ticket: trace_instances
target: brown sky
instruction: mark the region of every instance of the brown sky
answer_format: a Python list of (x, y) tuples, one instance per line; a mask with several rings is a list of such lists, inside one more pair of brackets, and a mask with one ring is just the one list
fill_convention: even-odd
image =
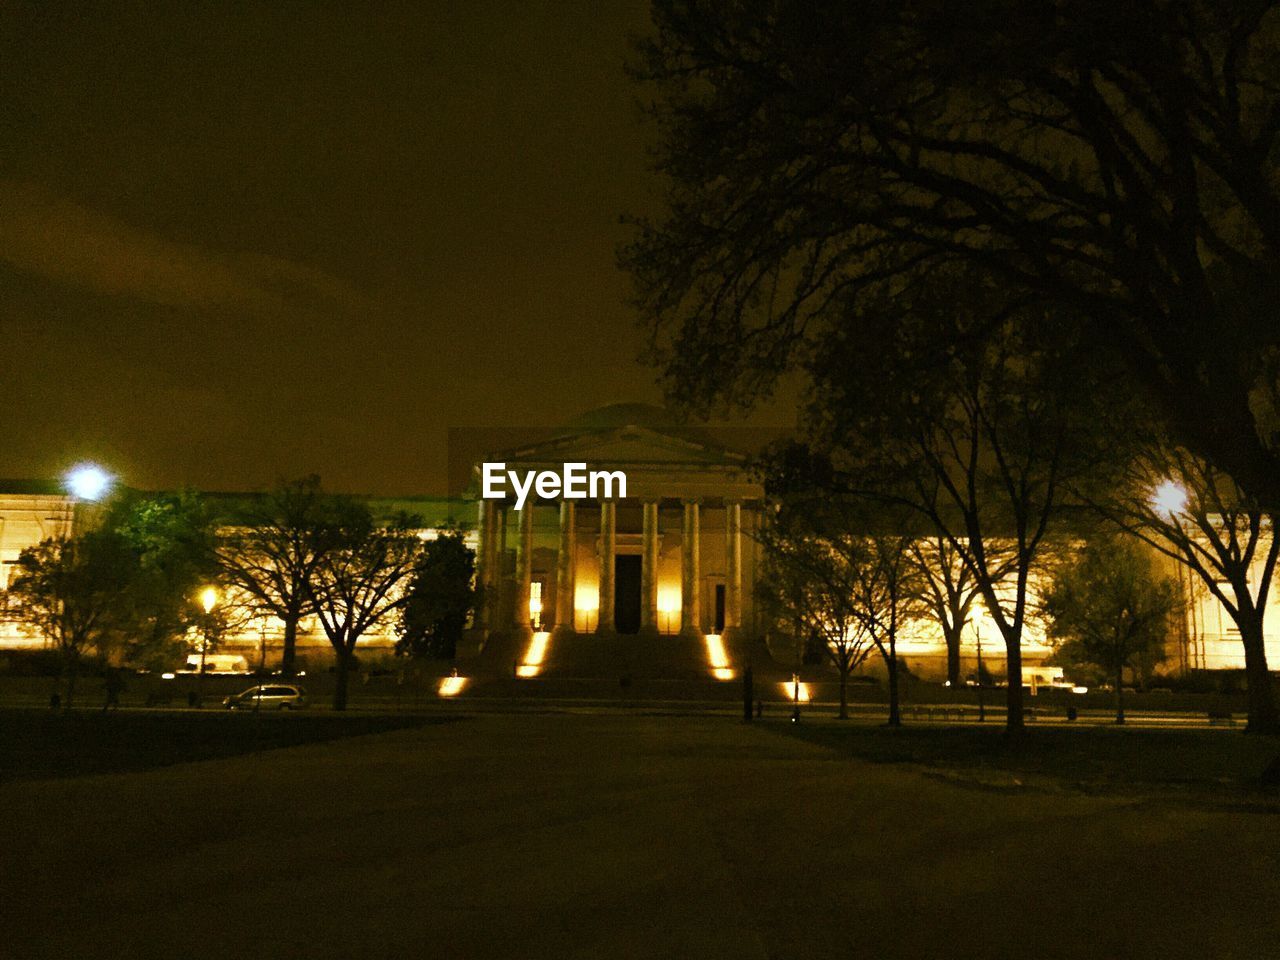
[(374, 5), (9, 3), (0, 8), (0, 252), (0, 476), (50, 476), (80, 457), (98, 457), (133, 485), (247, 488), (315, 470), (335, 489), (409, 493), (443, 489), (449, 426), (555, 424), (593, 406), (622, 401), (660, 401), (653, 371), (635, 362), (641, 344), (614, 261), (621, 212), (652, 209), (658, 191), (645, 169), (646, 138), (623, 67), (628, 32), (645, 29), (643, 2), (417, 2)]

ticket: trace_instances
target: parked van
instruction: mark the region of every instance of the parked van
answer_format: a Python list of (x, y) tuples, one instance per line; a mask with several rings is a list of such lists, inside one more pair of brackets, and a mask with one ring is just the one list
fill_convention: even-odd
[[(204, 659), (204, 669), (206, 674), (246, 674), (250, 672), (248, 661), (244, 656), (231, 654), (207, 654)], [(178, 669), (180, 673), (199, 673), (201, 668), (201, 658), (199, 654), (191, 654), (184, 665)]]

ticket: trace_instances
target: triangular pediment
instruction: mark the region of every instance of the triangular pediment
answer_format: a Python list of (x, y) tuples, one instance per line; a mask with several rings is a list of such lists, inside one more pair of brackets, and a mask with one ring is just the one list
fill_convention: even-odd
[(676, 465), (733, 467), (746, 465), (746, 458), (742, 455), (711, 444), (667, 434), (643, 426), (626, 426), (607, 431), (566, 436), (493, 454), (492, 459), (509, 463), (542, 464), (579, 461), (603, 468), (651, 465)]

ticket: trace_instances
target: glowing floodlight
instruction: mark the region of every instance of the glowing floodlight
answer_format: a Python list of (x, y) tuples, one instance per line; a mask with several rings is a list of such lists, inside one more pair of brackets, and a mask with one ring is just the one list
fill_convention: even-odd
[(801, 681), (793, 680), (789, 682), (782, 682), (780, 686), (786, 698), (794, 703), (811, 703), (811, 696), (808, 684)]
[(72, 468), (65, 477), (66, 487), (76, 498), (87, 501), (98, 501), (109, 491), (113, 478), (104, 470), (95, 464), (85, 463)]
[(441, 679), (438, 689), (438, 695), (443, 698), (448, 698), (456, 696), (461, 693), (467, 683), (467, 679), (456, 675), (456, 674)]
[(517, 676), (524, 678), (536, 677), (540, 672), (546, 655), (550, 634), (544, 630), (534, 633), (523, 660), (517, 667)]
[(709, 663), (713, 677), (718, 680), (732, 680), (735, 672), (730, 668), (729, 661), (723, 643), (722, 636), (718, 634), (706, 634), (704, 637), (707, 649)]

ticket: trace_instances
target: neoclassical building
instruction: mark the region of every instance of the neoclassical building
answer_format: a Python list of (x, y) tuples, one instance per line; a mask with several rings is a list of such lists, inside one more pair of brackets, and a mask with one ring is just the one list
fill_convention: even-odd
[[(376, 515), (414, 514), (422, 518), (424, 540), (445, 528), (460, 529), (475, 552), (484, 601), (467, 645), (459, 651), (458, 669), (467, 676), (674, 677), (734, 678), (745, 664), (787, 670), (794, 661), (791, 639), (772, 632), (753, 602), (762, 559), (758, 532), (767, 512), (763, 489), (748, 470), (748, 457), (708, 432), (682, 424), (659, 407), (623, 403), (595, 410), (522, 445), (484, 452), (473, 465), (474, 484), (463, 495), (369, 499)], [(68, 493), (57, 481), (0, 481), (0, 589), (4, 588), (20, 551), (49, 537), (69, 535), (82, 527), (94, 510)], [(1187, 595), (1187, 620), (1171, 641), (1165, 672), (1242, 669), (1243, 655), (1238, 633), (1222, 605), (1179, 573)], [(480, 464), (499, 461), (512, 471), (559, 471), (567, 461), (627, 475), (626, 495), (574, 500), (534, 496), (519, 510), (513, 494), (502, 499), (480, 499)], [(903, 627), (898, 654), (917, 675), (934, 679), (945, 675), (945, 650), (935, 625), (922, 620)], [(961, 653), (965, 672), (974, 672), (979, 650), (988, 670), (1003, 671), (1003, 646), (994, 623), (979, 607), (964, 634)], [(246, 666), (278, 650), (283, 627), (266, 616), (227, 645), (226, 658), (241, 650)], [(45, 642), (31, 627), (3, 614), (0, 606), (0, 651), (39, 648)], [(332, 649), (312, 619), (303, 622), (298, 653), (315, 664), (330, 662)], [(360, 642), (361, 659), (392, 661), (393, 625), (386, 622)], [(1269, 662), (1280, 666), (1280, 597), (1272, 590), (1266, 622)], [(1028, 670), (1053, 653), (1037, 625), (1029, 625), (1022, 652)], [(208, 499), (229, 524), (253, 494), (216, 494)]]
[[(725, 652), (711, 650), (711, 657), (729, 661), (739, 640), (761, 634), (752, 597), (758, 563), (757, 531), (764, 503), (764, 490), (749, 474), (745, 455), (723, 447), (708, 435), (681, 425), (660, 409), (633, 403), (603, 408), (576, 419), (544, 441), (487, 454), (485, 459), (517, 472), (561, 471), (565, 462), (585, 463), (590, 470), (620, 471), (626, 475), (626, 496), (579, 500), (531, 498), (518, 510), (514, 493), (502, 499), (477, 499), (478, 565), (485, 601), (478, 621), (486, 643), (515, 639), (505, 645), (528, 675), (543, 666), (595, 660), (582, 638), (597, 638), (625, 659), (664, 660), (678, 672), (688, 655), (705, 664), (702, 648), (710, 634)], [(537, 636), (543, 654), (530, 663), (518, 646)], [(480, 485), (480, 464), (476, 465), (476, 491)], [(666, 657), (642, 657), (663, 650)], [(574, 657), (557, 655), (568, 648)]]

